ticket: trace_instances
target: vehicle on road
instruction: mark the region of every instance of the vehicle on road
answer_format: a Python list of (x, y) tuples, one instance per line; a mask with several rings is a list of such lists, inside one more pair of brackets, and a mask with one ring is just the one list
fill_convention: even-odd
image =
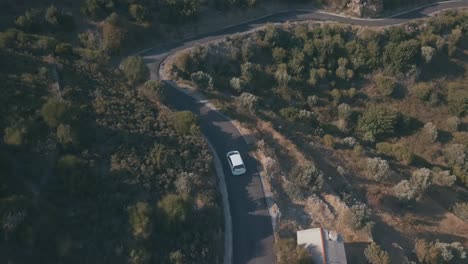
[(239, 152), (237, 151), (231, 151), (226, 154), (227, 158), (232, 174), (238, 176), (236, 175), (241, 175), (245, 173), (246, 172), (246, 168), (243, 161), (241, 156)]

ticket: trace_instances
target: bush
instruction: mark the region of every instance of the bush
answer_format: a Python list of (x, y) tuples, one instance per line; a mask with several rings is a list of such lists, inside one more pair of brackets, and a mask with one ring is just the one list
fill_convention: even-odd
[(378, 181), (382, 181), (387, 179), (391, 176), (392, 172), (389, 165), (387, 161), (379, 158), (369, 158), (366, 160), (365, 175), (369, 178)]
[(122, 63), (122, 69), (125, 76), (130, 83), (134, 84), (138, 84), (148, 79), (150, 74), (148, 68), (144, 62), (143, 58), (139, 56), (130, 56), (125, 59)]
[(177, 132), (182, 135), (192, 133), (198, 131), (197, 120), (197, 118), (192, 112), (188, 111), (182, 111), (178, 112), (174, 112), (171, 116), (171, 122)]
[(374, 222), (371, 221), (371, 212), (367, 205), (361, 203), (357, 203), (349, 208), (346, 215), (346, 219), (347, 223), (352, 229), (357, 230), (366, 230), (367, 232), (371, 232), (372, 228), (373, 228)]
[(409, 148), (403, 145), (399, 144), (392, 144), (384, 142), (381, 142), (376, 144), (376, 150), (380, 153), (393, 157), (401, 162), (406, 165), (410, 165), (414, 160), (414, 155), (409, 149)]
[(318, 101), (318, 97), (315, 95), (311, 96), (308, 96), (307, 99), (307, 105), (311, 108), (312, 108), (317, 105)]
[(377, 75), (374, 79), (376, 86), (379, 91), (381, 95), (386, 96), (392, 96), (397, 86), (397, 84), (394, 79), (386, 76), (381, 75)]
[(410, 89), (411, 93), (417, 97), (419, 99), (423, 101), (428, 101), (430, 98), (431, 94), (432, 94), (434, 89), (434, 85), (431, 83), (422, 82), (412, 86)]
[(429, 143), (433, 143), (437, 141), (438, 135), (438, 131), (436, 127), (432, 122), (429, 122), (424, 125), (424, 127), (423, 131), (425, 137)]
[(59, 124), (57, 128), (56, 133), (57, 138), (58, 142), (65, 146), (66, 145), (75, 145), (79, 142), (77, 142), (77, 138), (70, 125)]
[(166, 91), (167, 87), (165, 82), (161, 81), (159, 81), (149, 80), (145, 82), (144, 85), (145, 88), (156, 96), (156, 98), (162, 102), (164, 102), (166, 94)]
[(343, 144), (350, 148), (354, 148), (355, 146), (359, 144), (357, 140), (353, 137), (347, 137), (343, 139)]
[(107, 53), (112, 54), (117, 54), (121, 52), (123, 47), (124, 42), (126, 38), (127, 32), (125, 28), (121, 26), (119, 21), (120, 19), (119, 17), (115, 12), (108, 17), (102, 27), (103, 43), (103, 48)]
[(411, 40), (403, 41), (399, 43), (396, 42), (392, 42), (385, 47), (384, 56), (384, 65), (392, 71), (399, 72), (403, 72), (410, 68), (414, 64), (415, 64), (420, 52), (419, 42), (416, 39)]
[(397, 185), (393, 187), (393, 193), (398, 199), (399, 200), (403, 202), (408, 202), (416, 198), (417, 196), (416, 192), (413, 187), (408, 180), (402, 180), (402, 181), (397, 184)]
[(54, 29), (58, 29), (66, 31), (71, 31), (75, 29), (75, 23), (72, 16), (64, 13), (58, 10), (55, 6), (51, 5), (46, 9), (45, 16), (45, 22), (49, 25)]
[(312, 192), (316, 192), (320, 191), (323, 185), (323, 173), (317, 168), (313, 165), (308, 165), (306, 166), (298, 166), (294, 168), (290, 174), (290, 178), (292, 182), (293, 182), (301, 188)]
[(415, 190), (417, 195), (416, 199), (419, 199), (433, 183), (433, 175), (432, 171), (426, 168), (422, 168), (413, 172), (411, 178), (410, 183)]
[(161, 199), (157, 204), (158, 214), (162, 218), (163, 222), (169, 230), (175, 231), (179, 230), (180, 226), (186, 222), (190, 216), (192, 212), (192, 206), (189, 201), (187, 197), (185, 197), (173, 194), (168, 194)]
[(435, 54), (436, 50), (433, 48), (429, 46), (425, 46), (421, 47), (421, 53), (422, 57), (426, 63), (430, 63)]
[(339, 118), (344, 120), (348, 120), (352, 113), (352, 109), (351, 108), (348, 104), (344, 103), (343, 103), (338, 106), (338, 116)]
[(458, 202), (453, 206), (452, 211), (456, 216), (465, 221), (468, 222), (468, 202)]
[(131, 4), (129, 7), (129, 13), (133, 20), (140, 23), (147, 22), (150, 20), (150, 12), (148, 9), (148, 8), (138, 4)]
[(449, 243), (443, 243), (436, 240), (436, 242), (429, 242), (423, 239), (418, 239), (415, 244), (414, 251), (418, 259), (422, 263), (428, 263), (432, 264), (445, 263), (462, 263), (466, 258), (466, 252), (461, 243), (457, 242)]
[(31, 9), (27, 11), (26, 11), (24, 15), (19, 16), (15, 21), (15, 25), (21, 29), (28, 32), (37, 32), (42, 30), (43, 25), (42, 12), (36, 9)]
[(243, 92), (245, 89), (245, 84), (243, 80), (241, 78), (233, 77), (230, 81), (230, 86), (237, 92)]
[(328, 135), (324, 135), (323, 140), (324, 145), (331, 148), (334, 148), (335, 145), (334, 138), (332, 135), (326, 134)]
[(257, 105), (258, 97), (252, 94), (244, 92), (238, 97), (235, 100), (239, 112), (249, 111), (250, 113), (254, 113), (256, 109)]
[(395, 128), (397, 124), (398, 118), (397, 113), (382, 106), (373, 105), (375, 106), (371, 106), (359, 117), (357, 129), (365, 140), (374, 141), (384, 136), (389, 135), (395, 132)]
[(368, 262), (372, 264), (390, 264), (390, 260), (388, 252), (384, 251), (380, 246), (373, 242), (364, 250), (364, 254)]
[(213, 80), (211, 76), (211, 75), (208, 74), (203, 72), (204, 71), (197, 71), (199, 72), (192, 73), (191, 76), (191, 80), (196, 84), (198, 89), (205, 90), (205, 89), (212, 90), (213, 90), (214, 86), (213, 85)]
[(462, 84), (454, 83), (450, 84), (449, 83), (447, 99), (449, 109), (451, 113), (458, 116), (462, 116), (468, 112), (468, 90), (464, 89)]
[(451, 117), (446, 120), (446, 128), (451, 132), (457, 132), (459, 130), (461, 123), (461, 119), (458, 117)]
[(278, 264), (307, 264), (312, 262), (312, 259), (307, 250), (301, 245), (296, 245), (296, 241), (293, 239), (284, 239), (278, 238), (275, 246), (278, 258)]
[(448, 171), (434, 171), (433, 174), (433, 180), (434, 184), (436, 184), (440, 186), (446, 186), (450, 187), (451, 186), (455, 183), (456, 179), (456, 176), (450, 174), (450, 171), (446, 170)]
[(63, 123), (67, 121), (67, 117), (70, 112), (70, 105), (67, 103), (53, 99), (49, 99), (42, 107), (41, 109), (41, 113), (42, 117), (47, 124), (51, 127), (55, 127), (59, 125), (61, 123)]
[(152, 227), (152, 222), (151, 215), (152, 213), (148, 203), (144, 202), (137, 202), (136, 204), (128, 207), (127, 209), (129, 220), (130, 226), (131, 226), (134, 237), (139, 238), (146, 239), (150, 236)]
[(189, 20), (194, 18), (198, 15), (200, 6), (200, 0), (160, 0), (161, 10), (161, 19), (165, 22), (175, 24), (187, 22)]
[(4, 140), (5, 144), (9, 145), (18, 146), (23, 144), (25, 139), (25, 136), (27, 132), (27, 128), (25, 126), (19, 125), (15, 125), (10, 127), (5, 128), (4, 133), (5, 133), (4, 138)]

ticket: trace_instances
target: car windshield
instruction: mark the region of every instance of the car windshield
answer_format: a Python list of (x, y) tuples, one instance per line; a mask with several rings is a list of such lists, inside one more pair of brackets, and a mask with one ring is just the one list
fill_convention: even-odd
[(246, 168), (242, 165), (236, 165), (238, 166), (234, 166), (233, 169), (236, 170), (242, 170)]

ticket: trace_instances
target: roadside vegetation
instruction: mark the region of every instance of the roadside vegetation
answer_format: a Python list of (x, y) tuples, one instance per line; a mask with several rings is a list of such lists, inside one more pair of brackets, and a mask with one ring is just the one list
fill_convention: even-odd
[[(171, 112), (163, 106), (165, 84), (147, 80), (148, 70), (140, 57), (131, 57), (124, 61), (122, 69), (108, 68), (109, 56), (98, 47), (93, 34), (81, 35), (81, 45), (73, 45), (67, 42), (65, 31), (73, 30), (73, 18), (50, 6), (45, 12), (28, 11), (16, 20), (17, 27), (0, 32), (0, 78), (2, 82), (0, 111), (0, 252), (4, 263), (221, 263), (223, 253), (223, 218), (214, 175), (211, 169), (212, 157), (199, 131), (196, 116), (186, 112)], [(112, 15), (106, 20), (112, 33), (119, 24)], [(115, 48), (113, 39), (103, 45), (111, 51)], [(102, 15), (98, 8), (93, 15)], [(105, 1), (86, 1), (98, 4)]]
[[(467, 10), (445, 12), (432, 18), (399, 26), (376, 29), (362, 28), (329, 23), (291, 23), (280, 25), (270, 25), (252, 33), (228, 37), (225, 41), (196, 47), (182, 52), (172, 58), (172, 75), (182, 81), (191, 83), (194, 87), (212, 98), (222, 109), (251, 129), (255, 130), (270, 161), (269, 180), (274, 189), (279, 206), (283, 205), (283, 227), (295, 229), (315, 224), (336, 229), (343, 233), (348, 242), (377, 241), (365, 251), (369, 263), (388, 263), (388, 253), (396, 262), (406, 258), (432, 263), (424, 257), (416, 256), (412, 249), (417, 238), (430, 239), (428, 247), (462, 250), (468, 245), (468, 224), (464, 215), (468, 193), (468, 178), (466, 116), (468, 108), (468, 64), (466, 58), (468, 47)], [(304, 221), (305, 215), (290, 213), (289, 204), (299, 205), (296, 209), (317, 218)], [(449, 263), (458, 263), (467, 256), (454, 254), (454, 258), (444, 260)], [(288, 139), (278, 143), (277, 131)], [(325, 219), (327, 204), (333, 221)], [(313, 211), (314, 207), (321, 208), (319, 217)], [(271, 125), (269, 129), (258, 125), (266, 122)], [(292, 150), (297, 147), (299, 154), (292, 155)], [(432, 254), (430, 249), (419, 254)], [(445, 242), (434, 242), (440, 238)], [(401, 251), (394, 247), (400, 245)]]

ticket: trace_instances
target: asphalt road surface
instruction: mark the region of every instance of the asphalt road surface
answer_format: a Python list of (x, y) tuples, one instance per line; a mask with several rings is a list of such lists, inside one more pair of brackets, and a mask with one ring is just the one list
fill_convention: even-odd
[[(257, 168), (257, 161), (248, 155), (249, 147), (243, 139), (240, 133), (230, 121), (230, 120), (218, 112), (208, 107), (204, 103), (177, 89), (170, 89), (168, 96), (168, 106), (175, 110), (190, 110), (199, 116), (200, 126), (204, 134), (210, 141), (223, 164), (227, 187), (232, 221), (233, 241), (233, 263), (237, 264), (244, 263), (275, 263), (274, 240), (271, 220), (269, 216), (262, 186)], [(315, 10), (305, 11), (288, 11), (271, 15), (211, 33), (201, 35), (151, 49), (140, 53), (152, 70), (150, 75), (154, 79), (159, 79), (159, 66), (167, 56), (179, 50), (221, 39), (229, 35), (251, 30), (269, 23), (279, 23), (289, 21), (300, 21), (309, 20), (332, 21), (350, 24), (368, 26), (384, 26), (400, 24), (411, 20), (425, 17), (432, 13), (445, 9), (454, 9), (468, 6), (468, 0), (452, 2), (439, 3), (390, 18), (382, 19), (356, 19), (324, 13)], [(228, 167), (225, 155), (229, 150), (239, 150), (247, 166), (247, 174), (240, 176), (232, 176)]]

